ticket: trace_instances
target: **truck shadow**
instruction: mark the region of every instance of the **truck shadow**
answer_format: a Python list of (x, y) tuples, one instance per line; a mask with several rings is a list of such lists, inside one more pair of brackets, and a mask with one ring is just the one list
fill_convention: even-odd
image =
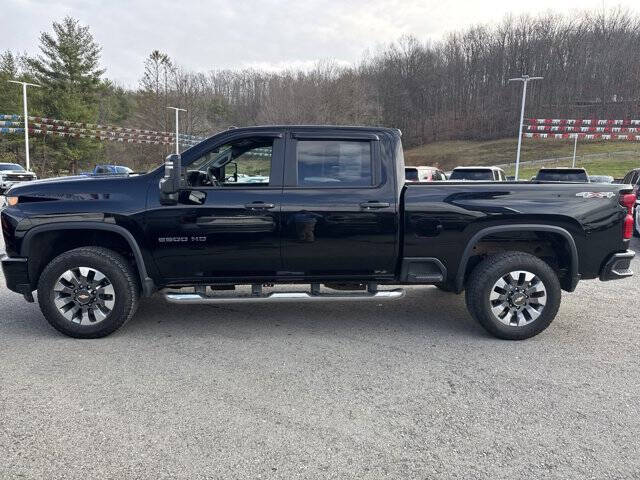
[(327, 334), (338, 336), (368, 335), (376, 331), (395, 331), (426, 337), (448, 335), (472, 337), (488, 337), (484, 330), (469, 315), (464, 304), (464, 296), (442, 292), (434, 287), (410, 287), (403, 299), (384, 303), (374, 302), (280, 303), (275, 304), (179, 305), (168, 304), (160, 295), (142, 300), (136, 316), (122, 331), (122, 335), (189, 335), (220, 335), (232, 338), (249, 338), (262, 335), (269, 336), (286, 329), (288, 335)]

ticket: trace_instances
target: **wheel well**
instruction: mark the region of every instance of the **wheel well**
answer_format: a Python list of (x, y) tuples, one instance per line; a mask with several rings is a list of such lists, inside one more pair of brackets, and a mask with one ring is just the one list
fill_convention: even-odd
[(53, 258), (67, 251), (80, 247), (93, 246), (107, 248), (120, 254), (129, 262), (135, 270), (137, 280), (140, 284), (140, 277), (134, 254), (130, 245), (123, 236), (115, 232), (104, 230), (74, 229), (70, 230), (45, 231), (32, 236), (29, 241), (27, 256), (29, 260), (28, 265), (32, 288), (36, 287), (38, 278), (44, 269)]
[(568, 240), (562, 235), (558, 233), (545, 231), (506, 231), (508, 232), (491, 234), (481, 238), (472, 248), (464, 273), (464, 281), (465, 285), (472, 270), (485, 258), (490, 255), (507, 251), (518, 251), (528, 253), (537, 257), (546, 262), (556, 273), (563, 288), (570, 289), (573, 252)]

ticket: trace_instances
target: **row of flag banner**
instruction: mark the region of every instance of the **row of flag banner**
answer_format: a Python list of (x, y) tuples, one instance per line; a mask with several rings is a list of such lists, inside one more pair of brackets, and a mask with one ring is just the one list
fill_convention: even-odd
[(636, 141), (640, 141), (640, 135), (635, 135), (629, 134), (625, 135), (621, 134), (599, 134), (577, 133), (560, 133), (556, 134), (550, 133), (525, 133), (523, 133), (523, 138), (542, 139), (575, 139), (575, 138), (587, 140), (617, 140)]
[(615, 119), (611, 120), (597, 119), (545, 119), (529, 118), (525, 121), (523, 137), (537, 139), (566, 139), (599, 140), (640, 141), (640, 120), (628, 119)]
[(543, 132), (584, 133), (640, 133), (640, 127), (614, 127), (606, 126), (608, 127), (578, 126), (562, 126), (540, 125), (527, 125), (526, 127), (528, 131)]
[[(91, 133), (70, 132), (58, 131), (50, 129), (32, 128), (28, 128), (29, 135), (49, 135), (66, 137), (95, 139), (103, 141), (106, 140), (124, 143), (149, 144), (158, 145), (175, 145), (175, 139), (171, 139), (166, 136), (164, 140), (154, 139), (149, 136), (128, 137), (117, 135), (106, 135)], [(24, 128), (0, 127), (0, 134), (24, 134)], [(180, 139), (177, 141), (181, 144), (186, 143)], [(188, 143), (188, 146), (192, 146), (192, 143)], [(152, 137), (156, 139), (161, 137)]]
[(531, 125), (557, 125), (562, 126), (566, 125), (573, 126), (640, 126), (640, 119), (616, 119), (612, 120), (598, 119), (552, 119), (546, 118), (542, 119), (538, 118), (529, 118), (524, 120)]
[[(175, 143), (175, 136), (159, 135), (148, 135), (135, 133), (119, 132), (108, 130), (94, 130), (85, 128), (62, 126), (64, 125), (51, 125), (35, 122), (29, 122), (29, 133), (33, 130), (38, 130), (40, 134), (56, 134), (60, 136), (78, 137), (81, 133), (87, 138), (108, 137), (158, 141), (171, 143)], [(24, 125), (20, 122), (0, 121), (0, 129), (4, 128), (3, 133), (24, 133)], [(195, 145), (197, 141), (185, 139), (178, 137), (179, 144), (190, 146)], [(15, 132), (18, 128), (21, 132)]]
[[(86, 138), (92, 138), (102, 140), (113, 140), (117, 139), (132, 140), (126, 143), (139, 143), (168, 144), (175, 143), (175, 133), (97, 124), (65, 121), (43, 117), (35, 117), (29, 116), (29, 133)], [(0, 133), (24, 133), (24, 126), (21, 115), (0, 115)], [(183, 134), (178, 134), (178, 142), (186, 146), (192, 146), (202, 141), (205, 137)]]

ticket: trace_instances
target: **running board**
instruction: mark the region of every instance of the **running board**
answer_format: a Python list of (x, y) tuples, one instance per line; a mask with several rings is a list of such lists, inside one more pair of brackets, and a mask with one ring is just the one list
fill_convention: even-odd
[(221, 296), (206, 295), (205, 293), (193, 292), (184, 293), (180, 292), (165, 292), (164, 296), (168, 302), (179, 304), (211, 304), (232, 303), (255, 302), (269, 303), (292, 302), (348, 301), (360, 301), (369, 300), (386, 301), (401, 299), (405, 293), (404, 289), (394, 289), (390, 290), (346, 294), (342, 293), (338, 294), (313, 293), (307, 292), (273, 292), (265, 295)]

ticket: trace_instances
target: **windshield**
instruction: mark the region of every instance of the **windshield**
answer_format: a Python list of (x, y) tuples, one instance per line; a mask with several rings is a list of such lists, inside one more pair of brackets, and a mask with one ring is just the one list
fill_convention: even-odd
[(574, 171), (544, 170), (540, 170), (537, 176), (536, 175), (536, 180), (543, 181), (568, 182), (589, 182), (586, 172), (582, 171)]
[(406, 169), (405, 170), (405, 180), (410, 181), (418, 181), (418, 169), (408, 168)]
[(454, 169), (449, 179), (452, 180), (471, 180), (471, 181), (488, 180), (490, 181), (494, 180), (493, 175), (493, 171), (489, 169)]
[(23, 167), (21, 165), (17, 164), (0, 164), (0, 171), (25, 171)]

